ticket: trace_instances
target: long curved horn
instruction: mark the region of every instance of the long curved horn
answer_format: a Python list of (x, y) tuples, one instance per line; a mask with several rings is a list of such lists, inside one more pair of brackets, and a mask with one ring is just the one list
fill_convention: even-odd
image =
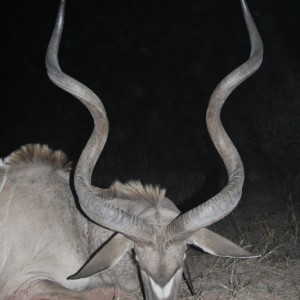
[(84, 85), (61, 71), (58, 60), (58, 52), (63, 28), (65, 5), (65, 0), (61, 0), (59, 11), (53, 32), (48, 47), (46, 57), (46, 64), (48, 75), (54, 84), (73, 95), (82, 102), (92, 115), (94, 122), (94, 129), (80, 157), (75, 170), (74, 181), (76, 192), (79, 198), (82, 209), (90, 218), (98, 224), (112, 230), (122, 233), (130, 239), (139, 242), (149, 242), (153, 228), (148, 224), (139, 218), (127, 213), (112, 205), (106, 200), (107, 190), (95, 188), (91, 185), (91, 176), (96, 163), (105, 145), (107, 139), (109, 126), (104, 106), (96, 94)]
[(263, 57), (263, 45), (258, 31), (245, 1), (241, 0), (241, 4), (251, 43), (251, 53), (248, 60), (224, 78), (215, 89), (210, 99), (206, 117), (207, 126), (211, 138), (217, 150), (224, 162), (228, 176), (228, 184), (218, 194), (201, 205), (181, 215), (166, 227), (169, 243), (180, 242), (185, 240), (197, 230), (210, 225), (221, 219), (231, 212), (237, 205), (241, 197), (244, 178), (244, 171), (242, 162), (237, 150), (228, 136), (223, 127), (220, 118), (220, 112), (225, 101), (232, 91), (257, 70), (261, 64)]

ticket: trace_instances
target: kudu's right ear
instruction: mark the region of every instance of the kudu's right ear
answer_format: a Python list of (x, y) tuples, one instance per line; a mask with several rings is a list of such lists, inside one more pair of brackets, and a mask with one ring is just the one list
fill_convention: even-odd
[(194, 233), (188, 240), (187, 243), (195, 246), (210, 254), (217, 256), (225, 257), (242, 258), (251, 258), (260, 257), (252, 254), (246, 250), (240, 247), (231, 241), (205, 228), (202, 228)]
[(105, 270), (114, 266), (119, 262), (125, 253), (129, 250), (133, 248), (134, 243), (126, 237), (120, 234), (116, 234), (103, 246), (100, 249), (77, 273), (67, 278), (72, 280), (77, 279), (84, 278), (88, 277)]

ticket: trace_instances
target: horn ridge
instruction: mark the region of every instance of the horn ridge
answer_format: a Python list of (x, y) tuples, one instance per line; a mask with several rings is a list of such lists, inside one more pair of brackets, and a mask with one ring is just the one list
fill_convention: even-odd
[(63, 29), (65, 8), (65, 0), (61, 0), (60, 6), (54, 29), (48, 47), (46, 57), (46, 66), (48, 75), (52, 82), (78, 99), (88, 109), (92, 116), (94, 121), (94, 129), (79, 159), (75, 170), (74, 179), (74, 184), (76, 192), (78, 196), (80, 205), (86, 215), (96, 223), (109, 229), (122, 233), (130, 239), (140, 242), (148, 242), (153, 229), (150, 225), (141, 219), (122, 210), (117, 207), (105, 202), (106, 196), (111, 192), (107, 190), (96, 188), (91, 185), (91, 176), (96, 163), (105, 145), (108, 134), (109, 125), (104, 106), (96, 94), (83, 84), (75, 79), (66, 74), (61, 70), (58, 59), (58, 52)]
[(231, 93), (237, 87), (250, 76), (260, 67), (263, 57), (263, 46), (261, 38), (245, 1), (241, 0), (241, 4), (247, 29), (249, 34), (251, 46), (251, 51), (249, 59), (225, 77), (216, 87), (211, 96), (208, 107), (206, 117), (207, 126), (211, 139), (224, 163), (228, 174), (228, 183), (219, 193), (204, 203), (179, 216), (167, 226), (167, 231), (169, 243), (181, 242), (193, 234), (196, 230), (211, 225), (229, 214), (237, 205), (241, 197), (244, 180), (244, 170), (242, 161), (236, 148), (227, 134), (221, 122), (220, 115), (223, 104)]

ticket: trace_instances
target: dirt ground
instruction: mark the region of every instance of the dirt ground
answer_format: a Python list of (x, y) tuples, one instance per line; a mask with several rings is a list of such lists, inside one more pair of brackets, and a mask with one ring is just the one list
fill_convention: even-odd
[[(285, 212), (272, 215), (261, 214), (257, 216), (252, 220), (244, 220), (242, 214), (233, 215), (229, 218), (218, 223), (215, 227), (219, 233), (227, 231), (226, 236), (245, 247), (249, 246), (253, 254), (261, 254), (260, 258), (240, 260), (240, 259), (219, 258), (204, 254), (191, 248), (188, 257), (194, 288), (196, 292), (196, 296), (191, 296), (185, 282), (182, 286), (182, 295), (185, 295), (189, 300), (200, 299), (214, 300), (219, 299), (270, 299), (274, 300), (285, 299), (300, 299), (300, 255), (299, 232), (299, 215), (296, 214), (293, 207), (289, 206)], [(228, 231), (229, 227), (233, 230)]]

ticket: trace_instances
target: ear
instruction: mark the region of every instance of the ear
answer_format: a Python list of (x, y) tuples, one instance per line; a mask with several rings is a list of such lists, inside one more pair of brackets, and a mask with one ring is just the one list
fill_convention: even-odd
[(206, 252), (216, 256), (228, 257), (243, 258), (249, 258), (260, 257), (253, 255), (249, 252), (235, 244), (229, 240), (205, 228), (202, 228), (193, 234), (187, 241), (188, 244), (192, 244), (195, 246), (200, 248)]
[(77, 273), (67, 278), (72, 280), (77, 279), (88, 277), (112, 267), (118, 263), (126, 252), (134, 246), (133, 242), (126, 237), (120, 234), (116, 234), (103, 246), (100, 249)]

